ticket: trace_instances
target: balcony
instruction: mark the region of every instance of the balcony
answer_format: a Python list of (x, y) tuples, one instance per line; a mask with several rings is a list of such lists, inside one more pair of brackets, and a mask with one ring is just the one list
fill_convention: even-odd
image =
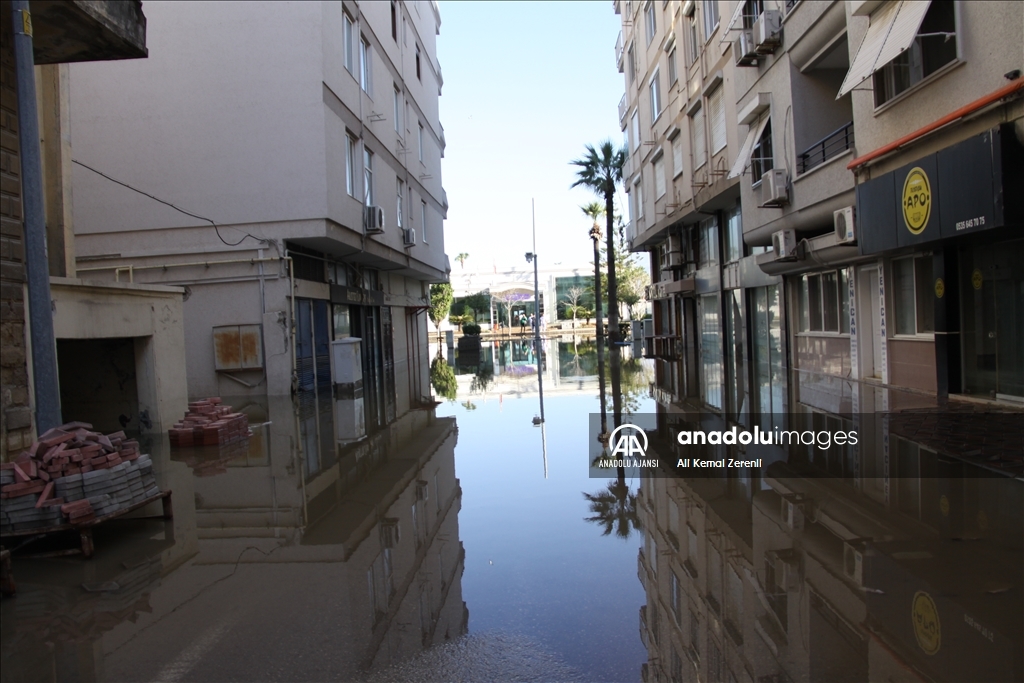
[(798, 172), (802, 174), (850, 149), (854, 143), (854, 137), (853, 122), (851, 121), (812, 145), (798, 156)]
[(619, 73), (623, 73), (624, 68), (623, 63), (623, 39), (622, 32), (620, 31), (617, 38), (615, 46), (615, 53), (616, 63)]
[(626, 114), (627, 106), (626, 94), (623, 95), (619, 102), (618, 109), (620, 125), (622, 125), (625, 119)]

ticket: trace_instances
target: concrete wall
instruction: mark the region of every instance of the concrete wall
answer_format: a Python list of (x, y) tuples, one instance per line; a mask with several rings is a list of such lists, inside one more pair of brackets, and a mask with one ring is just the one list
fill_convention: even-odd
[(134, 343), (135, 374), (139, 412), (147, 411), (152, 424), (152, 428), (144, 428), (143, 432), (161, 433), (182, 416), (187, 405), (185, 361), (185, 343), (181, 291), (177, 288), (135, 285), (86, 283), (71, 278), (51, 278), (52, 295), (55, 309), (54, 330), (56, 340), (85, 339), (132, 339)]

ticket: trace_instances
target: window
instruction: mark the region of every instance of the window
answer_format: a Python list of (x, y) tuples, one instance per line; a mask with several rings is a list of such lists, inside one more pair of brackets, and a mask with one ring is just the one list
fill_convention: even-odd
[(391, 4), (391, 27), (393, 39), (397, 42), (398, 36), (397, 8), (397, 4), (396, 0), (392, 0), (390, 4)]
[(689, 642), (691, 651), (695, 657), (699, 660), (700, 655), (699, 624), (699, 619), (696, 613), (691, 609), (689, 613), (690, 618), (689, 635)]
[(701, 308), (701, 358), (702, 368), (701, 387), (703, 400), (710, 406), (719, 410), (724, 408), (722, 341), (719, 306), (719, 295), (700, 296)]
[(372, 49), (367, 40), (362, 39), (360, 43), (360, 83), (362, 88), (367, 94), (372, 96), (372, 86), (371, 81), (372, 67), (371, 63), (372, 55)]
[(639, 109), (635, 109), (631, 117), (632, 147), (634, 153), (639, 152), (641, 145), (640, 132), (638, 110)]
[(756, 184), (760, 182), (764, 174), (773, 168), (772, 135), (770, 119), (765, 126), (763, 131), (760, 137), (754, 145), (750, 160), (750, 165), (752, 177), (752, 184)]
[(373, 153), (366, 148), (364, 143), (363, 152), (364, 174), (364, 203), (369, 206), (374, 205), (373, 168), (372, 170), (373, 157)]
[(642, 182), (638, 182), (635, 186), (636, 199), (637, 203), (637, 218), (642, 219), (644, 215), (644, 206), (642, 186)]
[(423, 243), (428, 243), (427, 234), (427, 206), (425, 201), (421, 199), (421, 227)]
[(666, 184), (664, 170), (664, 164), (663, 157), (660, 157), (653, 162), (653, 170), (655, 177), (655, 198), (657, 200), (664, 196), (666, 192)]
[(636, 78), (636, 65), (634, 44), (630, 43), (628, 50), (628, 57), (629, 81), (631, 85)]
[(659, 73), (656, 69), (649, 83), (650, 97), (650, 101), (652, 113), (652, 122), (657, 120), (660, 115), (661, 111), (660, 84)]
[(934, 305), (932, 291), (932, 256), (929, 254), (899, 259), (892, 262), (893, 282), (893, 297), (895, 324), (895, 335), (914, 335), (934, 332)]
[(678, 80), (677, 66), (676, 61), (676, 50), (674, 46), (668, 54), (667, 60), (668, 66), (668, 75), (670, 86), (676, 84)]
[(682, 592), (679, 578), (673, 570), (670, 575), (671, 587), (671, 601), (673, 616), (677, 624), (681, 623), (682, 617), (681, 611), (682, 605)]
[(397, 182), (396, 202), (397, 218), (396, 224), (399, 229), (404, 228), (403, 213), (404, 185), (403, 181), (399, 179)]
[(710, 120), (711, 144), (711, 153), (715, 154), (722, 150), (726, 145), (727, 140), (726, 127), (726, 116), (724, 104), (724, 88), (719, 85), (708, 98), (708, 107)]
[(719, 24), (719, 19), (718, 0), (703, 0), (702, 5), (704, 21), (704, 26), (705, 40), (709, 40)]
[(706, 163), (706, 143), (704, 125), (704, 112), (702, 107), (691, 116), (690, 126), (691, 132), (691, 148), (693, 159), (693, 166), (695, 171), (701, 167)]
[(699, 31), (699, 26), (695, 12), (688, 18), (687, 45), (687, 66), (693, 64), (699, 56), (701, 43)]
[(647, 1), (644, 11), (647, 42), (648, 46), (653, 41), (657, 29), (654, 3), (651, 1)]
[(424, 133), (424, 127), (422, 123), (418, 123), (418, 156), (421, 163), (424, 159), (423, 143)]
[(753, 28), (756, 21), (764, 11), (764, 5), (763, 0), (745, 0), (742, 18), (742, 27), (749, 30)]
[(394, 125), (395, 131), (401, 133), (401, 116), (402, 110), (401, 93), (399, 87), (396, 85), (394, 89), (394, 102), (393, 109)]
[(954, 2), (936, 2), (930, 4), (915, 38), (908, 49), (902, 52), (874, 74), (874, 94), (876, 107), (890, 100), (930, 76), (941, 68), (957, 59), (957, 40)]
[(346, 165), (346, 189), (349, 195), (355, 197), (355, 191), (354, 172), (355, 166), (355, 154), (356, 140), (350, 135), (346, 135), (346, 146), (345, 151), (346, 157), (345, 161)]
[(836, 270), (802, 276), (797, 289), (799, 316), (799, 332), (849, 333), (849, 296), (847, 274), (845, 269)]
[(343, 37), (344, 65), (347, 70), (354, 75), (355, 74), (354, 65), (354, 56), (355, 44), (353, 36), (354, 32), (353, 22), (347, 13), (343, 13)]
[(712, 217), (704, 220), (699, 225), (699, 267), (714, 266), (718, 264), (718, 227), (716, 219)]
[(681, 136), (677, 136), (672, 142), (673, 164), (673, 177), (679, 177), (683, 171), (683, 149)]
[(351, 332), (350, 309), (349, 305), (333, 304), (333, 317), (334, 339), (341, 339), (351, 337)]
[(741, 210), (738, 203), (729, 211), (724, 214), (725, 223), (724, 240), (725, 263), (730, 263), (740, 260), (743, 256), (743, 242), (742, 231)]
[(416, 75), (417, 79), (422, 80), (421, 71), (421, 50), (419, 45), (417, 43), (416, 47), (415, 62), (415, 67)]

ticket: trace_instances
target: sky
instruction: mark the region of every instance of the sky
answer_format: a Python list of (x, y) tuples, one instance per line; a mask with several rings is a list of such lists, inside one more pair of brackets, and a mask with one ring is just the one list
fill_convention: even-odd
[(537, 252), (542, 267), (587, 265), (593, 258), (588, 233), (592, 223), (578, 207), (597, 198), (590, 190), (569, 188), (575, 179), (575, 169), (569, 162), (584, 155), (586, 143), (596, 145), (609, 138), (618, 148), (623, 143), (617, 108), (625, 83), (615, 64), (615, 43), (621, 24), (609, 0), (594, 2), (549, 3), (501, 2), (439, 2), (442, 22), (436, 48), (444, 79), (439, 111), (447, 142), (441, 175), (450, 206), (445, 227), (445, 249), (451, 259), (461, 252), (470, 254), (464, 268), (475, 270), (525, 265), (525, 253), (532, 250), (531, 199), (536, 201)]

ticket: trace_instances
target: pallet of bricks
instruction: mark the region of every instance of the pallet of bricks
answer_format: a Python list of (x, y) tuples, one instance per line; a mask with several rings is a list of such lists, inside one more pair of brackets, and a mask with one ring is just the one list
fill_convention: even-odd
[(172, 447), (186, 447), (234, 443), (251, 435), (246, 414), (232, 412), (231, 406), (223, 405), (220, 396), (189, 402), (186, 414), (182, 420), (174, 424), (168, 433)]
[(92, 430), (92, 425), (82, 422), (71, 422), (46, 432), (14, 461), (0, 465), (0, 535), (85, 523), (132, 506), (161, 493), (153, 474), (150, 456), (139, 453), (139, 443), (119, 432), (106, 435)]

